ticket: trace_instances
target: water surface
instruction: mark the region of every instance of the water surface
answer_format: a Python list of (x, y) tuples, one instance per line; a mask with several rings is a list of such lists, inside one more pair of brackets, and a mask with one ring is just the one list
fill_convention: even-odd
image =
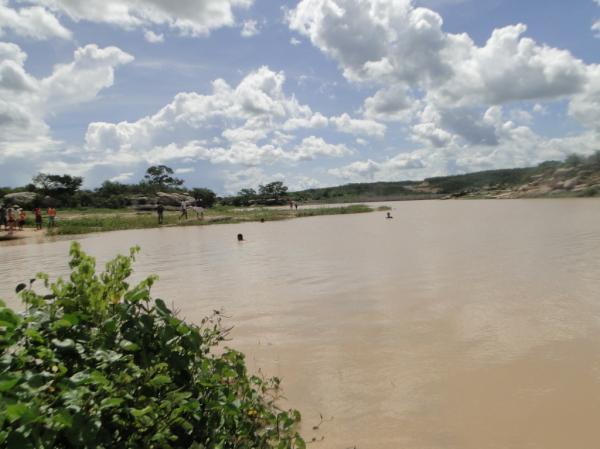
[[(534, 449), (597, 448), (600, 438), (600, 200), (570, 200), (440, 201), (390, 203), (394, 220), (386, 220), (383, 213), (318, 217), (279, 222), (126, 231), (82, 237), (82, 246), (102, 262), (138, 243), (142, 248), (135, 276), (157, 273), (161, 276), (154, 293), (174, 303), (184, 317), (198, 321), (212, 309), (224, 308), (235, 328), (231, 345), (247, 353), (250, 367), (281, 377), (289, 404), (303, 411), (306, 438), (326, 436), (315, 448), (401, 449)], [(12, 287), (38, 271), (65, 275), (69, 240), (50, 243), (0, 246), (0, 295), (16, 305)], [(310, 430), (321, 414), (328, 420), (316, 431)], [(235, 239), (240, 231), (248, 240), (240, 244)]]

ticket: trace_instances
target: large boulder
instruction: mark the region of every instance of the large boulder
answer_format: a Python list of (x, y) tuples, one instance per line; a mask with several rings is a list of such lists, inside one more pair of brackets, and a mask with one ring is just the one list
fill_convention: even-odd
[(195, 203), (195, 199), (188, 195), (180, 193), (172, 193), (158, 192), (157, 195), (158, 199), (158, 203), (162, 204), (164, 206), (172, 206), (176, 207), (180, 206), (182, 202), (184, 202), (190, 205)]
[(6, 194), (1, 201), (7, 206), (18, 205), (24, 208), (32, 207), (38, 197), (37, 193), (31, 192), (19, 192), (15, 193)]

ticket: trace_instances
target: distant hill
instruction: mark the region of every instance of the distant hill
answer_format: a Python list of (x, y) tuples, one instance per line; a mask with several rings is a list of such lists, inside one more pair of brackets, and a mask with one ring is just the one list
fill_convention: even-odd
[(350, 202), (391, 200), (444, 199), (464, 197), (469, 198), (527, 198), (550, 197), (587, 197), (600, 196), (600, 151), (588, 157), (571, 155), (564, 162), (552, 161), (544, 162), (535, 167), (493, 170), (452, 176), (428, 178), (422, 181), (381, 182), (369, 183), (356, 183), (333, 187), (303, 190), (291, 194), (297, 201), (326, 202)]

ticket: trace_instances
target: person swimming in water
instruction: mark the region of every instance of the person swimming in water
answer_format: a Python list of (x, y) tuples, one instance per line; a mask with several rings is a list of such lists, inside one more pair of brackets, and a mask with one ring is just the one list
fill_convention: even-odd
[(392, 217), (390, 212), (387, 212), (386, 220), (387, 219), (391, 219), (394, 217)]

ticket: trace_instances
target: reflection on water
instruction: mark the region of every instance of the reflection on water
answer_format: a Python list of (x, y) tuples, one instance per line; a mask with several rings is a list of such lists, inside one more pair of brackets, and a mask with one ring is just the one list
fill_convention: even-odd
[[(154, 293), (174, 302), (185, 318), (198, 320), (213, 308), (224, 308), (235, 326), (232, 345), (247, 353), (251, 367), (282, 377), (289, 404), (303, 411), (306, 437), (326, 435), (319, 448), (429, 449), (438, 448), (483, 449), (594, 449), (600, 440), (600, 233), (600, 202), (591, 200), (526, 200), (514, 201), (393, 202), (395, 220), (385, 220), (385, 213), (311, 218), (282, 222), (118, 232), (82, 238), (82, 246), (103, 262), (134, 244), (142, 245), (136, 277), (158, 272), (161, 278)], [(56, 275), (66, 273), (67, 240), (43, 244), (0, 247), (0, 295), (15, 303), (11, 287), (39, 270)], [(319, 413), (330, 419), (316, 433), (310, 430), (319, 420)], [(239, 244), (235, 236), (242, 231), (247, 241)]]

